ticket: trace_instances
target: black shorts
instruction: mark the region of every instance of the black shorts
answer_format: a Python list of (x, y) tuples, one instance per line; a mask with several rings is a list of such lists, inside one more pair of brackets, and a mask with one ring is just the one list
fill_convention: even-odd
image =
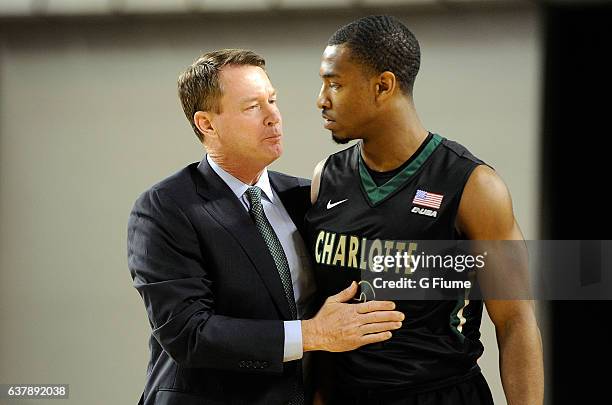
[(379, 390), (366, 390), (346, 392), (339, 390), (334, 390), (330, 403), (334, 405), (454, 405), (492, 405), (494, 404), (491, 392), (483, 375), (479, 372), (474, 376), (468, 379), (458, 383), (433, 390), (416, 393), (412, 393), (408, 390), (395, 390), (391, 391)]

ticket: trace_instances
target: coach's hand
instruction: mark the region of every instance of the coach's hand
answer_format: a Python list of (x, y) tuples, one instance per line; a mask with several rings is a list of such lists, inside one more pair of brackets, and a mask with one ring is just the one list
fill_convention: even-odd
[(340, 352), (353, 350), (367, 344), (379, 342), (389, 339), (392, 335), (390, 331), (400, 329), (405, 314), (394, 310), (396, 305), (390, 301), (372, 301), (356, 304), (348, 304), (347, 301), (354, 297), (357, 291), (357, 285), (354, 281), (348, 288), (333, 296), (328, 297), (324, 304), (314, 318), (301, 321), (302, 329), (303, 351), (309, 351), (320, 350), (334, 352)]

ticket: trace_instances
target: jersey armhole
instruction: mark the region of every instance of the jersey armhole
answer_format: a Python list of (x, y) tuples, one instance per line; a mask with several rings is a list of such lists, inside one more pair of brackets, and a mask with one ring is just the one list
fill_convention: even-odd
[(319, 178), (319, 183), (317, 197), (314, 202), (311, 201), (313, 207), (317, 205), (318, 205), (323, 189), (323, 177), (327, 166), (331, 157), (332, 156), (328, 156), (325, 160), (325, 161), (321, 169), (320, 175)]

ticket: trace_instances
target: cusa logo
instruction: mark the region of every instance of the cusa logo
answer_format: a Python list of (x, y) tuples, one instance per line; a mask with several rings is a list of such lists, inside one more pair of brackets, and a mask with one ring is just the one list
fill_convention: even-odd
[(416, 213), (422, 215), (433, 217), (437, 217), (437, 211), (424, 208), (421, 208), (414, 206), (411, 211), (412, 213)]

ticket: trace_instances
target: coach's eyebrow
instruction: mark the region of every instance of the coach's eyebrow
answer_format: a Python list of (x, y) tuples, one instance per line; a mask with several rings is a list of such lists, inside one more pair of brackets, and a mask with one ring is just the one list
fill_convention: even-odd
[(258, 99), (258, 97), (246, 97), (248, 98), (243, 98), (238, 101), (242, 104), (246, 104), (257, 101)]
[[(246, 96), (248, 97), (243, 98), (238, 102), (243, 103), (248, 103), (252, 102), (257, 101), (260, 99), (260, 96), (254, 96), (250, 97)], [(277, 96), (277, 92), (276, 89), (272, 89), (270, 92), (269, 97), (275, 97)]]

